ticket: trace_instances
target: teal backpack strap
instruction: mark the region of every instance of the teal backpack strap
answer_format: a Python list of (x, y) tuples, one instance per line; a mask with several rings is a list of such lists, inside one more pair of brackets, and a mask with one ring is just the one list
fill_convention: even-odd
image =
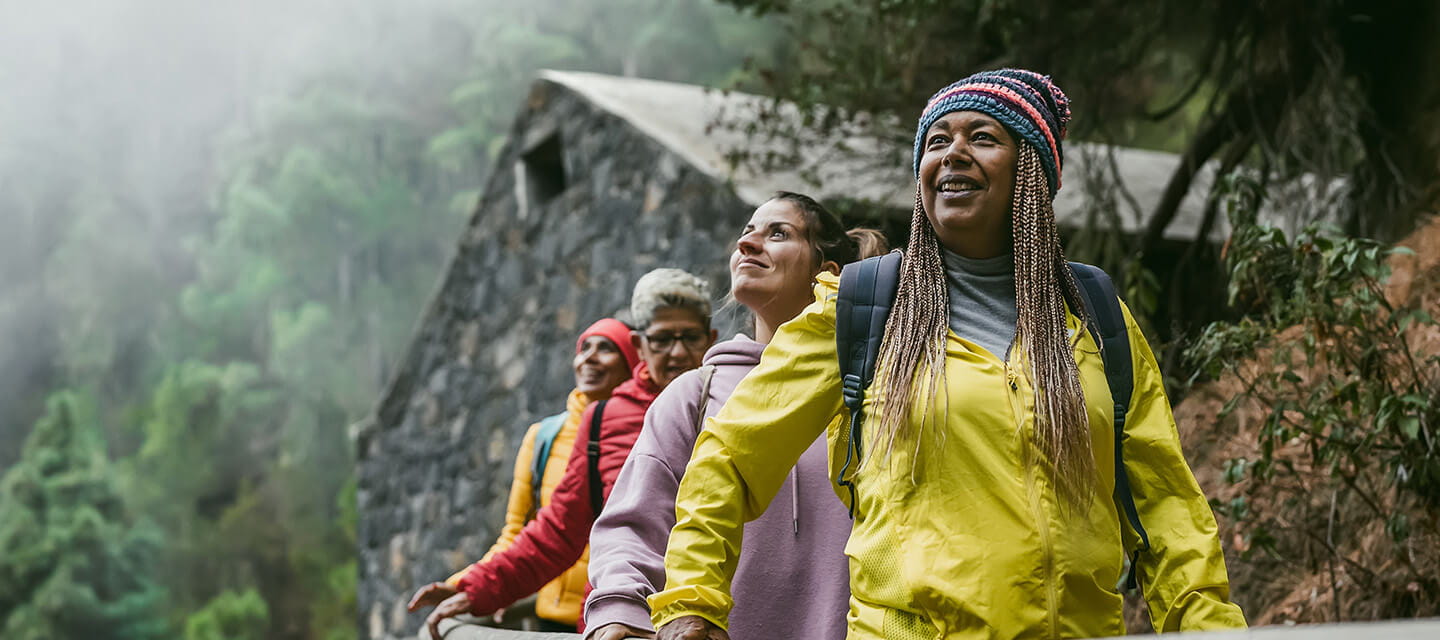
[(531, 472), (531, 481), (532, 499), (531, 516), (538, 511), (540, 503), (543, 478), (554, 443), (564, 424), (568, 413), (560, 413), (542, 419), (539, 423), (532, 449)]
[(897, 251), (846, 265), (842, 270), (836, 306), (836, 330), (837, 354), (842, 381), (843, 403), (851, 411), (845, 462), (837, 473), (836, 484), (849, 490), (849, 515), (853, 519), (855, 515), (856, 489), (850, 474), (859, 466), (862, 456), (863, 403), (866, 392), (874, 377), (879, 349), (884, 336), (885, 327), (898, 287), (902, 254)]
[(1093, 266), (1073, 262), (1069, 263), (1085, 302), (1091, 321), (1090, 331), (1100, 345), (1107, 381), (1114, 404), (1114, 429), (1115, 503), (1139, 539), (1139, 543), (1130, 556), (1124, 583), (1129, 590), (1138, 587), (1136, 564), (1140, 553), (1150, 551), (1150, 542), (1147, 533), (1140, 520), (1124, 461), (1123, 448), (1125, 435), (1124, 427), (1133, 392), (1133, 370), (1128, 333), (1116, 290), (1109, 276), (1102, 270)]

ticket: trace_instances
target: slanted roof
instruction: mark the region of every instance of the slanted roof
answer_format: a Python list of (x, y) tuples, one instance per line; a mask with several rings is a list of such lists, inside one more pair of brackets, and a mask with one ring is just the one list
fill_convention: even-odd
[[(872, 202), (907, 212), (914, 204), (914, 185), (910, 167), (911, 147), (870, 137), (840, 134), (826, 136), (812, 130), (804, 137), (820, 141), (806, 146), (800, 165), (776, 171), (757, 171), (751, 162), (733, 166), (726, 156), (736, 149), (762, 156), (767, 152), (788, 153), (787, 142), (759, 133), (751, 134), (733, 123), (755, 115), (771, 99), (738, 92), (726, 92), (693, 85), (579, 72), (543, 71), (540, 78), (572, 90), (599, 108), (617, 116), (713, 178), (730, 182), (740, 199), (757, 206), (779, 189), (803, 192), (821, 199), (846, 199)], [(1054, 201), (1058, 225), (1076, 228), (1084, 225), (1085, 203), (1091, 198), (1084, 181), (1090, 163), (1106, 161), (1106, 152), (1113, 152), (1117, 175), (1142, 215), (1135, 215), (1131, 206), (1120, 205), (1123, 230), (1137, 234), (1161, 197), (1169, 177), (1179, 163), (1179, 156), (1168, 153), (1071, 141), (1066, 147), (1062, 188)], [(1191, 241), (1197, 235), (1214, 171), (1206, 169), (1197, 177), (1165, 234), (1168, 239)], [(1223, 217), (1217, 220), (1210, 238), (1220, 241), (1229, 230)], [(778, 114), (801, 123), (798, 108), (782, 104)]]

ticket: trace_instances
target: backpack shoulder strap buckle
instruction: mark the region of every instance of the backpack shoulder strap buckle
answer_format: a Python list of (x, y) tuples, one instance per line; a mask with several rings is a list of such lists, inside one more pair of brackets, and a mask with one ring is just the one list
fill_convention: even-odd
[(850, 476), (861, 460), (862, 448), (863, 405), (866, 391), (873, 379), (886, 324), (898, 290), (902, 255), (898, 250), (847, 265), (842, 270), (836, 305), (836, 350), (842, 382), (842, 393), (844, 404), (851, 414), (846, 460), (837, 474), (836, 484), (848, 488), (850, 499), (850, 517), (854, 519), (856, 491)]

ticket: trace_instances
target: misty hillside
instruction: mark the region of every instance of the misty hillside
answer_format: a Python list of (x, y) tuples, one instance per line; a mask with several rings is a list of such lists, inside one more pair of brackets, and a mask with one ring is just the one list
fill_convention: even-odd
[[(1, 582), (0, 637), (65, 637), (99, 623), (135, 638), (355, 638), (353, 454), (347, 431), (374, 403), (419, 315), (536, 69), (558, 67), (721, 85), (739, 81), (745, 57), (765, 58), (775, 30), (708, 1), (508, 2), (493, 0), (268, 0), (220, 5), (167, 0), (0, 3), (0, 203), (0, 465), (7, 470), (0, 510)], [(62, 528), (25, 525), (72, 517), (26, 508), (22, 496), (48, 485), (32, 461), (62, 445), (91, 475), (106, 526), (101, 545), (70, 560), (14, 555), (17, 544), (81, 550)], [(87, 587), (67, 573), (72, 561), (99, 574), (131, 576), (128, 588), (98, 594), (104, 608), (59, 620), (31, 600), (39, 592), (76, 595)]]

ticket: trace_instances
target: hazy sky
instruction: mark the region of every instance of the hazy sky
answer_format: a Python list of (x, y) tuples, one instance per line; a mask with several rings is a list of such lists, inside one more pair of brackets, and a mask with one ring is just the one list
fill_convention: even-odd
[[(138, 251), (163, 253), (182, 252), (180, 239), (206, 212), (203, 204), (211, 191), (217, 138), (227, 128), (244, 125), (258, 105), (321, 73), (381, 73), (382, 63), (457, 55), (442, 46), (458, 19), (484, 19), (476, 7), (504, 0), (241, 0), (227, 3), (186, 0), (0, 0), (0, 423), (0, 468), (49, 389), (54, 351), (55, 305), (90, 304), (90, 300), (57, 299), (53, 292), (141, 300), (154, 298), (74, 284), (97, 266), (110, 264), (107, 255)], [(72, 269), (55, 249), (63, 243), (70, 220), (81, 214), (99, 220), (103, 254), (82, 256), (83, 267)], [(145, 313), (112, 321), (146, 322)], [(173, 264), (161, 258), (150, 264)]]
[(425, 15), (460, 0), (248, 0), (216, 3), (187, 0), (62, 0), (52, 3), (0, 0), (0, 125), (1, 153), (0, 180), (15, 179), (14, 171), (22, 171), (27, 182), (50, 177), (49, 172), (71, 173), (98, 164), (132, 173), (141, 183), (166, 182), (166, 176), (204, 159), (208, 136), (220, 123), (231, 122), (259, 96), (268, 95), (321, 69), (364, 64), (366, 56), (394, 54), (383, 50), (376, 23), (384, 20), (425, 19)]

